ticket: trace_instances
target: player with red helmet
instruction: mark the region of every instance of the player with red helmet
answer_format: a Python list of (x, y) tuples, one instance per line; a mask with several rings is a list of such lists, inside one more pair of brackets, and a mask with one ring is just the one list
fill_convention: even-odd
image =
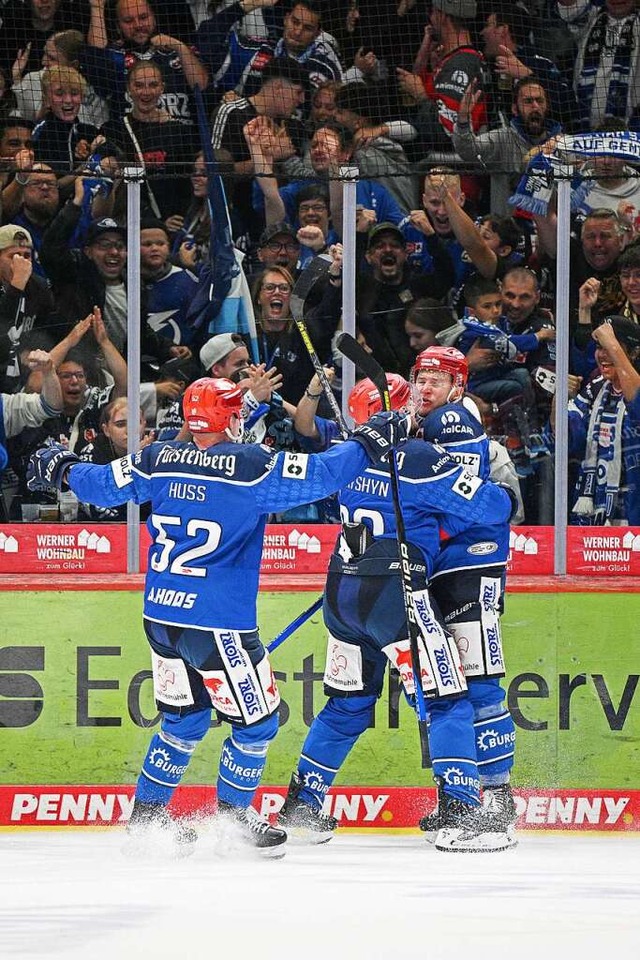
[[(474, 708), (478, 763), (484, 804), (501, 819), (509, 836), (513, 837), (515, 807), (509, 781), (514, 759), (515, 727), (505, 703), (505, 692), (500, 683), (504, 670), (500, 621), (506, 562), (509, 548), (509, 524), (496, 536), (496, 527), (479, 524), (464, 531), (444, 523), (448, 536), (436, 559), (431, 580), (431, 589), (449, 630), (458, 642), (467, 679), (469, 696)], [(490, 479), (496, 455), (500, 454), (509, 463), (505, 449), (492, 450), (475, 405), (469, 400), (461, 402), (468, 379), (468, 364), (465, 355), (454, 347), (432, 346), (421, 352), (416, 359), (411, 375), (420, 397), (418, 409), (423, 439), (439, 444), (470, 473), (483, 479)], [(443, 791), (439, 788), (439, 807), (419, 822), (429, 839), (434, 839), (442, 821)], [(509, 487), (517, 486), (516, 474), (511, 470)]]
[(411, 372), (411, 379), (416, 385), (421, 401), (418, 407), (418, 414), (424, 417), (431, 410), (445, 403), (455, 403), (461, 399), (467, 384), (469, 373), (467, 359), (460, 351), (453, 347), (432, 346), (419, 353)]
[[(364, 379), (356, 383), (348, 398), (348, 410), (356, 424), (363, 424), (372, 416), (382, 410), (382, 401), (378, 389), (370, 379)], [(414, 397), (414, 393), (409, 382), (396, 373), (388, 373), (386, 377), (388, 386), (391, 409), (411, 413)]]
[(222, 378), (201, 378), (188, 386), (183, 396), (183, 408), (184, 418), (192, 434), (196, 435), (204, 433), (223, 433), (231, 440), (238, 443), (242, 438), (243, 424), (241, 415), (243, 398), (243, 391), (230, 380)]
[(194, 439), (153, 443), (136, 453), (104, 465), (85, 463), (59, 443), (39, 449), (31, 459), (28, 477), (29, 489), (71, 487), (80, 500), (102, 506), (151, 501), (149, 526), (152, 536), (144, 593), (144, 628), (152, 652), (155, 695), (163, 721), (151, 739), (137, 784), (129, 829), (137, 838), (162, 831), (185, 852), (197, 838), (194, 829), (173, 820), (167, 808), (197, 745), (211, 727), (212, 712), (233, 727), (222, 746), (217, 779), (218, 811), (231, 822), (241, 841), (267, 856), (283, 856), (286, 832), (261, 819), (251, 805), (265, 766), (268, 746), (278, 732), (280, 695), (258, 628), (256, 602), (265, 525), (268, 515), (325, 497), (358, 478), (369, 464), (380, 464), (407, 431), (406, 418), (382, 412), (354, 430), (345, 442), (320, 455), (272, 451), (261, 444), (241, 444), (243, 391), (229, 379), (205, 378), (190, 385), (184, 396), (184, 415)]
[[(348, 754), (371, 721), (376, 699), (381, 695), (387, 663), (396, 665), (409, 696), (414, 692), (404, 603), (400, 584), (396, 522), (387, 468), (382, 464), (339, 491), (342, 531), (329, 565), (323, 609), (328, 636), (324, 681), (328, 701), (316, 716), (307, 735), (278, 822), (301, 840), (315, 844), (328, 841), (339, 822), (324, 812), (324, 799)], [(439, 551), (440, 525), (444, 520), (464, 531), (481, 521), (493, 525), (499, 538), (509, 516), (503, 492), (464, 471), (436, 445), (410, 438), (397, 453), (398, 482), (406, 530), (415, 607), (420, 619), (422, 674), (429, 717), (429, 737), (434, 774), (442, 784), (443, 798), (435, 848), (442, 850), (503, 850), (513, 842), (500, 823), (480, 807), (473, 709), (464, 686), (453, 681), (462, 671), (458, 650), (431, 605), (428, 581)], [(382, 406), (378, 390), (369, 379), (356, 383), (348, 399), (348, 411), (358, 423)], [(326, 447), (339, 433), (336, 422), (312, 415), (309, 403), (303, 433), (316, 449)], [(412, 413), (414, 389), (401, 375), (386, 374), (391, 407)], [(445, 399), (453, 389), (453, 377), (441, 370), (447, 381)], [(446, 675), (447, 684), (439, 684), (437, 678)], [(295, 426), (299, 430), (302, 422), (296, 413)]]

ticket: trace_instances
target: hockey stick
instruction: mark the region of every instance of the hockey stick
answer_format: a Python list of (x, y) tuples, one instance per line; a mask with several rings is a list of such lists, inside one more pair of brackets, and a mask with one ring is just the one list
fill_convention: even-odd
[(321, 384), (337, 423), (343, 436), (347, 435), (349, 431), (343, 415), (312, 341), (305, 321), (303, 316), (305, 300), (313, 285), (322, 275), (326, 273), (330, 264), (324, 257), (316, 257), (309, 266), (304, 269), (297, 280), (291, 295), (290, 302), (291, 314)]
[(300, 614), (289, 624), (267, 645), (266, 649), (270, 653), (276, 649), (290, 636), (312, 616), (315, 612), (321, 608), (325, 594), (322, 594), (306, 609)]
[[(416, 710), (420, 739), (422, 768), (430, 767), (430, 762), (426, 718), (426, 706), (422, 684), (419, 654), (419, 630), (415, 615), (409, 553), (401, 504), (397, 463), (394, 449), (389, 456), (391, 485), (391, 490), (396, 526), (396, 537), (400, 559), (402, 589), (406, 620), (409, 637), (412, 670), (416, 695)], [(353, 362), (360, 371), (372, 381), (379, 392), (384, 410), (392, 410), (385, 370), (349, 333), (341, 333), (337, 339), (337, 347), (344, 356)]]

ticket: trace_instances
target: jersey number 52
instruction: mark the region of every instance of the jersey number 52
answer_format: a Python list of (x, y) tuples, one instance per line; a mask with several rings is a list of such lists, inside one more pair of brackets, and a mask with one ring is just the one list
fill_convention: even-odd
[[(154, 571), (161, 572), (168, 570), (173, 574), (198, 577), (207, 577), (207, 564), (205, 559), (217, 549), (221, 539), (222, 529), (219, 523), (200, 519), (189, 519), (186, 523), (186, 530), (182, 529), (184, 522), (181, 517), (153, 514), (150, 519), (156, 531), (155, 538), (155, 545), (160, 547), (160, 553), (152, 553), (150, 564)], [(202, 532), (206, 532), (206, 541), (195, 546), (190, 546), (184, 542), (186, 538), (193, 538)], [(201, 565), (194, 564), (198, 560), (204, 561)]]

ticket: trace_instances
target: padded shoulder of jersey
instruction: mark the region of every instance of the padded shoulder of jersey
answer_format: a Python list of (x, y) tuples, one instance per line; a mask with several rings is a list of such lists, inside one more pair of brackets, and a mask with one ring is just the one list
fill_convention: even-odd
[(430, 412), (422, 423), (422, 428), (424, 439), (445, 444), (480, 439), (485, 436), (484, 427), (473, 414), (461, 403), (443, 405)]

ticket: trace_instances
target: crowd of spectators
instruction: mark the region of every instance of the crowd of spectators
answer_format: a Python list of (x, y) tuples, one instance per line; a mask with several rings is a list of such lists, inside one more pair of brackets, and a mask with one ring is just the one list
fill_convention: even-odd
[[(333, 345), (342, 320), (343, 167), (356, 168), (356, 324), (358, 335), (387, 371), (409, 376), (416, 354), (432, 343), (457, 346), (469, 359), (470, 386), (489, 432), (504, 444), (521, 480), (527, 524), (553, 523), (556, 231), (553, 196), (546, 214), (523, 208), (513, 198), (532, 161), (552, 154), (561, 133), (634, 131), (640, 119), (640, 7), (635, 0), (393, 0), (91, 0), (6, 0), (0, 4), (0, 388), (3, 397), (41, 391), (44, 350), (61, 380), (59, 410), (43, 405), (48, 417), (0, 438), (9, 460), (1, 475), (0, 518), (33, 517), (24, 475), (30, 453), (48, 438), (65, 442), (88, 459), (116, 457), (126, 448), (127, 260), (140, 261), (141, 442), (181, 435), (180, 395), (188, 383), (207, 372), (225, 371), (246, 386), (249, 439), (296, 448), (295, 407), (314, 383), (314, 369), (292, 316), (292, 295), (297, 279), (306, 276), (304, 314), (317, 354), (329, 370), (335, 395), (340, 397), (340, 358)], [(595, 156), (575, 167), (580, 187), (571, 229), (570, 324), (571, 522), (623, 522), (635, 495), (640, 426), (634, 374), (640, 336), (640, 184), (637, 167), (620, 158)], [(216, 274), (220, 237), (226, 237), (242, 279), (229, 294), (236, 308), (203, 297)], [(142, 168), (140, 249), (127, 234), (126, 166)], [(225, 188), (229, 216), (216, 223), (208, 197), (211, 149)], [(607, 490), (596, 487), (596, 513), (579, 509), (601, 461), (609, 462)], [(597, 327), (610, 316), (619, 317), (603, 335)], [(320, 413), (331, 415), (326, 398), (320, 398)], [(605, 456), (606, 434), (616, 451)]]

